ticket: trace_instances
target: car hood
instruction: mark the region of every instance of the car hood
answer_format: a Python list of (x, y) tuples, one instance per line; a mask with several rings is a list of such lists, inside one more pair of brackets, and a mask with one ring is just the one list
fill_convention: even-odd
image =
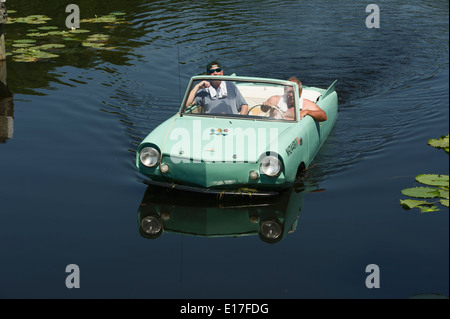
[(164, 156), (169, 156), (173, 161), (186, 160), (192, 160), (196, 162), (257, 162), (260, 156), (268, 151), (279, 153), (280, 143), (282, 135), (296, 124), (282, 121), (267, 121), (247, 119), (221, 118), (194, 116), (181, 116), (177, 114), (152, 131), (143, 143), (157, 144)]

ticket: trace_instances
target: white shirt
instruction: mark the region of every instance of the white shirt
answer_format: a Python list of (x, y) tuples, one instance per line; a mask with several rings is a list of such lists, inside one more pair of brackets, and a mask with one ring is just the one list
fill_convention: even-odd
[[(278, 103), (277, 106), (284, 114), (288, 109), (286, 97), (285, 95), (282, 95), (281, 98)], [(304, 97), (300, 96), (299, 101), (299, 109), (302, 110), (303, 108), (303, 98)]]

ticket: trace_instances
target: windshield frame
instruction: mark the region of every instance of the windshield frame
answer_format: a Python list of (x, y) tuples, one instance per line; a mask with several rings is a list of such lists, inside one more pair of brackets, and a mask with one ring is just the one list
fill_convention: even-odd
[(295, 101), (295, 119), (292, 120), (276, 118), (265, 117), (254, 115), (219, 114), (215, 113), (185, 113), (185, 110), (190, 106), (186, 106), (189, 96), (194, 84), (204, 80), (214, 80), (238, 82), (249, 83), (267, 84), (271, 85), (290, 86), (294, 87), (294, 92), (298, 92), (299, 89), (297, 83), (285, 80), (274, 79), (268, 78), (250, 77), (236, 76), (234, 75), (228, 76), (204, 75), (192, 76), (186, 89), (179, 111), (180, 116), (193, 116), (213, 118), (223, 118), (246, 119), (268, 121), (278, 121), (290, 123), (298, 122), (299, 116), (299, 97), (296, 93), (294, 97)]

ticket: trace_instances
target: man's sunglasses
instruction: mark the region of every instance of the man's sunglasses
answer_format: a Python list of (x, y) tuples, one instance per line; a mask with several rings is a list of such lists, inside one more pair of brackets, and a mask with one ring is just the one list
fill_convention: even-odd
[(216, 68), (214, 69), (209, 69), (208, 72), (209, 74), (213, 74), (215, 72), (220, 72), (223, 70), (220, 68)]

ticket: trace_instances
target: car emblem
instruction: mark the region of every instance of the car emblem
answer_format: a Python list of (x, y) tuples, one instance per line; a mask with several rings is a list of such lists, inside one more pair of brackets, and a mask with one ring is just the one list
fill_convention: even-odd
[(289, 157), (297, 147), (298, 145), (302, 146), (303, 142), (303, 138), (296, 137), (296, 139), (291, 142), (286, 149), (286, 152)]
[(220, 129), (215, 129), (211, 128), (210, 133), (211, 131), (210, 135), (220, 135), (225, 136), (227, 135), (229, 130), (228, 129), (224, 129), (218, 128)]

